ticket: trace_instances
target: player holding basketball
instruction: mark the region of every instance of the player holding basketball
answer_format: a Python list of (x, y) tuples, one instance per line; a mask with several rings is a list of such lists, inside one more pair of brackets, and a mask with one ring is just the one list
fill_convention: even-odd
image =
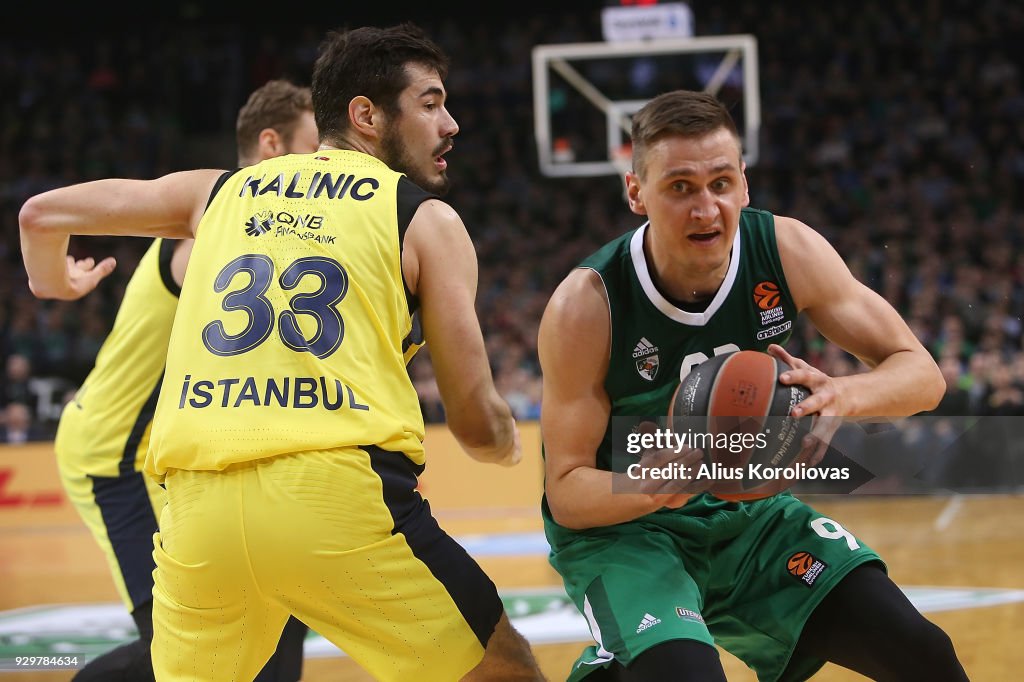
[[(67, 233), (109, 233), (196, 237), (169, 346), (167, 365), (145, 469), (163, 478), (168, 495), (155, 544), (154, 665), (158, 681), (250, 680), (268, 658), (289, 614), (298, 617), (382, 680), (541, 680), (527, 643), (510, 625), (494, 585), (465, 551), (439, 527), (414, 487), (424, 464), (424, 420), (405, 364), (425, 339), (429, 344), (450, 428), (471, 457), (510, 466), (522, 457), (511, 409), (495, 390), (474, 305), (478, 272), (473, 245), (458, 214), (436, 196), (448, 189), (445, 158), (459, 127), (445, 107), (447, 56), (414, 25), (362, 29), (329, 34), (314, 67), (311, 96), (321, 143), (318, 153), (281, 157), (235, 172), (204, 170), (176, 173), (153, 181), (105, 180), (46, 193), (29, 200), (21, 210), (23, 252), (33, 292), (66, 299), (93, 287), (108, 266), (65, 263)], [(412, 314), (422, 314), (422, 339)]]
[[(76, 682), (153, 680), (150, 646), (152, 638), (153, 536), (157, 531), (157, 517), (166, 501), (166, 491), (142, 471), (179, 293), (193, 240), (156, 239), (145, 253), (126, 288), (115, 323), (97, 357), (96, 364), (73, 399), (63, 410), (55, 442), (58, 465), (64, 489), (106, 556), (119, 594), (131, 613), (141, 638), (115, 649), (88, 663), (74, 678)], [(236, 126), (239, 166), (245, 166), (284, 154), (313, 152), (319, 146), (309, 89), (273, 79), (253, 92), (239, 112)], [(301, 678), (305, 625), (292, 619), (282, 635), (278, 651), (256, 679), (260, 682), (291, 682)]]
[[(830, 244), (799, 221), (750, 209), (739, 135), (727, 110), (709, 94), (677, 90), (654, 98), (634, 116), (632, 132), (634, 170), (626, 174), (628, 206), (649, 222), (604, 246), (564, 279), (549, 301), (538, 335), (543, 381), (542, 429), (546, 463), (546, 492), (542, 507), (552, 562), (598, 641), (577, 660), (569, 679), (707, 681), (726, 679), (714, 645), (719, 643), (754, 669), (760, 680), (804, 680), (828, 660), (879, 680), (966, 680), (947, 634), (925, 619), (887, 576), (880, 557), (839, 524), (786, 493), (751, 502), (727, 502), (699, 492), (708, 482), (614, 493), (624, 474), (612, 471), (613, 419), (666, 415), (674, 386), (692, 367), (716, 354), (743, 349), (766, 350), (792, 365), (781, 381), (809, 386), (813, 394), (794, 409), (794, 415), (855, 416), (907, 415), (935, 407), (944, 388), (936, 365), (892, 306), (855, 279)], [(795, 317), (802, 311), (825, 336), (869, 364), (869, 373), (831, 378), (782, 349)], [(808, 553), (814, 570), (791, 570), (790, 557)], [(817, 464), (827, 446), (809, 443), (804, 456)], [(683, 451), (683, 464), (694, 464), (700, 453)]]

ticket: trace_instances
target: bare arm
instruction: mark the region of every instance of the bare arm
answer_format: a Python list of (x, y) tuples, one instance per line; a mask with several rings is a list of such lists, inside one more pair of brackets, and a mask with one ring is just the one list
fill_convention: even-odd
[(510, 465), (517, 463), (521, 457), (518, 434), (510, 408), (495, 388), (475, 305), (478, 276), (476, 252), (462, 221), (451, 207), (439, 200), (428, 200), (420, 205), (406, 233), (402, 260), (403, 272), (409, 288), (420, 299), (424, 337), (429, 347), (439, 390), (445, 409), (448, 427), (466, 452), (477, 460)]
[[(610, 400), (604, 387), (608, 366), (610, 339), (609, 309), (603, 285), (595, 271), (580, 269), (570, 274), (557, 289), (548, 304), (540, 325), (538, 347), (543, 376), (541, 426), (545, 449), (545, 489), (548, 503), (555, 520), (566, 528), (581, 529), (629, 521), (664, 507), (679, 507), (690, 497), (689, 493), (680, 494), (678, 481), (673, 485), (675, 494), (659, 493), (665, 486), (660, 482), (635, 483), (622, 474), (596, 468), (596, 453), (604, 435), (611, 412)], [(613, 481), (617, 490), (635, 490), (639, 492), (613, 492)]]
[[(806, 314), (823, 336), (858, 358), (871, 368), (869, 372), (832, 379), (799, 360), (787, 383), (801, 383), (811, 388), (813, 395), (797, 407), (800, 413), (817, 413), (827, 416), (906, 416), (935, 408), (944, 393), (944, 380), (935, 362), (896, 310), (880, 296), (854, 277), (833, 247), (814, 230), (791, 218), (776, 217), (779, 250), (788, 283), (798, 308)], [(775, 346), (774, 354), (793, 359)]]
[(19, 216), (22, 252), (31, 290), (40, 298), (78, 299), (93, 289), (101, 279), (112, 272), (115, 264), (110, 257), (95, 265), (89, 260), (75, 261), (67, 256), (70, 235), (126, 235), (183, 238), (192, 237), (214, 183), (223, 171), (213, 170), (197, 170), (170, 174), (154, 180), (105, 179), (52, 190), (32, 197), (22, 206)]

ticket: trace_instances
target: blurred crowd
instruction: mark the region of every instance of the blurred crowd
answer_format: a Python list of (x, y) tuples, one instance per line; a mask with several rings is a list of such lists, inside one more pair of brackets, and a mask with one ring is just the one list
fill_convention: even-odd
[[(752, 33), (759, 41), (761, 115), (760, 160), (748, 170), (752, 206), (798, 218), (824, 234), (858, 277), (897, 307), (938, 361), (949, 384), (942, 415), (1024, 415), (1024, 248), (1024, 59), (1024, 6), (1007, 0), (900, 0), (854, 3), (709, 3), (693, 0), (697, 35)], [(141, 25), (131, 32), (99, 31), (60, 41), (38, 41), (29, 36), (0, 40), (0, 198), (0, 358), (2, 365), (0, 432), (8, 442), (51, 437), (61, 408), (85, 376), (114, 318), (123, 288), (146, 245), (141, 239), (73, 240), (72, 254), (118, 256), (119, 268), (95, 293), (73, 304), (35, 300), (28, 291), (18, 245), (17, 213), (26, 197), (52, 187), (108, 176), (148, 178), (192, 166), (234, 166), (234, 119), (248, 92), (272, 77), (307, 85), (320, 38), (332, 25), (248, 25), (184, 20), (173, 25)], [(453, 190), (447, 198), (461, 213), (477, 246), (481, 269), (478, 306), (498, 387), (521, 420), (538, 418), (541, 394), (535, 334), (546, 300), (566, 272), (603, 242), (642, 222), (624, 206), (619, 178), (550, 179), (539, 174), (534, 144), (530, 50), (536, 44), (601, 41), (599, 6), (591, 10), (471, 21), (437, 18), (418, 22), (452, 55), (449, 108), (462, 127), (449, 158)], [(804, 325), (798, 325), (788, 350), (835, 376), (863, 371), (863, 366)], [(445, 419), (426, 352), (410, 366), (428, 421)], [(688, 85), (663, 74), (651, 91)]]

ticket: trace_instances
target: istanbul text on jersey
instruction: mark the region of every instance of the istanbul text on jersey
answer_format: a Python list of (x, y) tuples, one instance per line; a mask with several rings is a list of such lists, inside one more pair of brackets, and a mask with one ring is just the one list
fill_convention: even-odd
[(343, 408), (368, 411), (370, 407), (360, 401), (351, 387), (334, 378), (321, 377), (291, 377), (258, 379), (251, 376), (193, 380), (193, 375), (187, 374), (182, 383), (178, 405), (178, 409), (194, 408), (201, 409), (213, 406), (223, 408), (238, 408), (247, 406), (337, 410)]

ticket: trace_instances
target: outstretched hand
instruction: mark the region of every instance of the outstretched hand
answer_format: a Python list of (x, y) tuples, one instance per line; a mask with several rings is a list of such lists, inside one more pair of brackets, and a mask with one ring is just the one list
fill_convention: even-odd
[(811, 390), (811, 395), (792, 409), (791, 416), (799, 418), (814, 416), (814, 423), (812, 429), (804, 438), (801, 452), (795, 461), (805, 463), (809, 466), (816, 466), (824, 457), (831, 441), (842, 421), (841, 417), (844, 413), (842, 408), (841, 393), (834, 379), (803, 360), (793, 356), (778, 344), (771, 344), (767, 350), (770, 355), (787, 363), (792, 368), (780, 374), (779, 381), (786, 385), (801, 385)]
[(77, 260), (71, 255), (66, 257), (67, 269), (66, 285), (64, 290), (40, 292), (33, 286), (31, 280), (29, 285), (34, 294), (41, 297), (65, 300), (75, 300), (83, 297), (95, 289), (100, 281), (112, 273), (116, 266), (116, 260), (112, 257), (105, 258), (97, 264), (93, 258), (89, 257)]

